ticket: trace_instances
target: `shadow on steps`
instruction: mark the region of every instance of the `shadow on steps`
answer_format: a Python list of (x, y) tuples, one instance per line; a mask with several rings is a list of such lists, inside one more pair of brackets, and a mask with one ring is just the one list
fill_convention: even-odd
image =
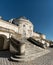
[(43, 48), (43, 44), (41, 42), (37, 41), (31, 37), (27, 39), (27, 40), (33, 44), (42, 48)]
[(1, 51), (0, 49), (0, 58), (9, 58), (11, 54), (10, 53), (9, 51), (3, 50)]

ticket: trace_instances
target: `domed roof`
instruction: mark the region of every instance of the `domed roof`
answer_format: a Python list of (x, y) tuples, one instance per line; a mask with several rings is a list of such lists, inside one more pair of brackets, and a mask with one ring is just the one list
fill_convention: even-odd
[(22, 16), (18, 18), (14, 18), (12, 22), (16, 24), (24, 23), (24, 22), (34, 25), (30, 22), (32, 21), (30, 21), (24, 16)]

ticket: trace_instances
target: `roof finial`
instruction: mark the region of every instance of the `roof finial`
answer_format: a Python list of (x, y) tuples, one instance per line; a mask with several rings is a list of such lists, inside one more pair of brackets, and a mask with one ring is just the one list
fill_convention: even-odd
[(0, 16), (0, 19), (2, 19), (2, 16)]

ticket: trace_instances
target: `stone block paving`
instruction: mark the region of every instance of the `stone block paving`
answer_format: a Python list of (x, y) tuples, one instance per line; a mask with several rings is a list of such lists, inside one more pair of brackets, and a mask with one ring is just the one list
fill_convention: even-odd
[(25, 39), (26, 47), (25, 54), (26, 52), (25, 57), (26, 60), (23, 61), (30, 61), (35, 59), (46, 54), (50, 52), (50, 51), (37, 46), (26, 40)]
[[(49, 50), (45, 50), (37, 46), (35, 46), (28, 51), (26, 50), (26, 52), (27, 54), (25, 55), (25, 61), (22, 61), (22, 62), (13, 62), (13, 61), (10, 61), (8, 59), (10, 55), (8, 51), (0, 51), (0, 65), (46, 65), (46, 64), (48, 65), (46, 61), (49, 59), (46, 59), (47, 58), (47, 56), (44, 57), (44, 55), (46, 55), (51, 52)], [(28, 50), (29, 48), (27, 48)], [(50, 62), (48, 62), (50, 64)], [(37, 51), (38, 50), (38, 51)], [(32, 52), (31, 51), (32, 51)], [(40, 62), (41, 61), (41, 62)], [(51, 61), (52, 62), (52, 61)], [(46, 63), (45, 62), (46, 62)], [(44, 63), (45, 63), (45, 64)]]
[(49, 48), (50, 51), (51, 52), (47, 54), (36, 59), (32, 62), (33, 64), (35, 60), (35, 64), (38, 65), (53, 65), (53, 48)]

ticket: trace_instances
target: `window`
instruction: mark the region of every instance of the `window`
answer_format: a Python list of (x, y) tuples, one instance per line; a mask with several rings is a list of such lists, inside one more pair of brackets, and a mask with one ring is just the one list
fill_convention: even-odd
[(25, 25), (22, 26), (25, 27)]
[(12, 24), (14, 24), (18, 26), (18, 23), (13, 21), (12, 20)]
[(32, 29), (32, 26), (30, 26), (30, 29)]
[(23, 30), (23, 31), (23, 35), (25, 38), (26, 34), (25, 30)]

